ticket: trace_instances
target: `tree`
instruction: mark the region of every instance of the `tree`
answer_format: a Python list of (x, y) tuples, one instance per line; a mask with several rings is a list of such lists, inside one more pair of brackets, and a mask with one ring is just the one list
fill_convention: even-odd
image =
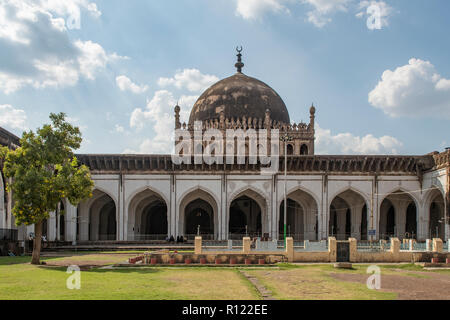
[(32, 264), (40, 264), (40, 257), (43, 221), (49, 217), (50, 213), (56, 211), (62, 199), (67, 199), (74, 207), (80, 202), (92, 197), (93, 185), (89, 169), (84, 165), (79, 165), (73, 151), (80, 148), (82, 140), (80, 130), (66, 121), (64, 113), (55, 114), (51, 113), (50, 118), (53, 124), (47, 124), (33, 132), (24, 132), (20, 142), (20, 146), (15, 150), (1, 149), (0, 156), (4, 161), (4, 173), (6, 177), (11, 178), (7, 186), (7, 191), (12, 193), (14, 203), (13, 212), (17, 225), (35, 225), (35, 235), (32, 258)]

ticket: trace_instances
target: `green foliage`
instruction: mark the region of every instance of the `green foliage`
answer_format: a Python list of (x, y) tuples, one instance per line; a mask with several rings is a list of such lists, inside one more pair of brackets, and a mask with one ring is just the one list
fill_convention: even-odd
[(0, 157), (4, 159), (4, 172), (6, 177), (13, 178), (11, 183), (7, 185), (7, 190), (13, 194), (14, 204), (13, 212), (17, 225), (28, 225), (35, 224), (49, 217), (49, 213), (56, 210), (59, 202), (66, 197), (74, 205), (92, 196), (93, 185), (89, 170), (86, 166), (78, 164), (74, 151), (80, 147), (82, 140), (80, 130), (65, 121), (65, 113), (53, 114), (49, 115), (53, 124), (47, 124), (40, 128), (35, 133), (31, 131), (24, 133), (20, 141), (21, 146), (15, 150), (0, 150)]

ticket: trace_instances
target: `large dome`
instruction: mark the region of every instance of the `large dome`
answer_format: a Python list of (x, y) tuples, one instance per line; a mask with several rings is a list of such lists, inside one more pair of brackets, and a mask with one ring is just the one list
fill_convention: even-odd
[(191, 125), (196, 121), (203, 121), (220, 118), (220, 113), (223, 111), (226, 118), (238, 118), (242, 119), (243, 116), (260, 119), (264, 119), (266, 110), (270, 109), (271, 119), (285, 123), (290, 123), (290, 118), (285, 104), (279, 95), (270, 87), (266, 84), (254, 78), (250, 77), (239, 72), (234, 75), (218, 82), (205, 91), (196, 102), (191, 112), (189, 122)]

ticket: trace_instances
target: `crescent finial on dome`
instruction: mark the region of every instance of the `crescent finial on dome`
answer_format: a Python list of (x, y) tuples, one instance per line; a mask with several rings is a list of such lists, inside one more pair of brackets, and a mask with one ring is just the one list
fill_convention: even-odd
[(241, 45), (240, 47), (237, 47), (236, 50), (238, 52), (237, 56), (238, 60), (236, 64), (235, 65), (236, 68), (238, 73), (242, 73), (242, 68), (244, 67), (244, 63), (242, 63), (242, 55), (241, 53), (243, 49)]

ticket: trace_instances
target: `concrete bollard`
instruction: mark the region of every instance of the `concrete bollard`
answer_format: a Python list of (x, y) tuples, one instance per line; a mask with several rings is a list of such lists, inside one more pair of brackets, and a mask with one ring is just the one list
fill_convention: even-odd
[(329, 237), (328, 240), (329, 262), (336, 262), (337, 258), (337, 245), (336, 238), (334, 237)]
[(244, 237), (243, 240), (243, 253), (245, 254), (249, 254), (251, 250), (251, 241), (250, 237)]
[(195, 239), (194, 243), (195, 245), (194, 253), (198, 255), (201, 254), (202, 254), (202, 237), (200, 236), (196, 236)]
[(433, 242), (433, 252), (439, 253), (443, 252), (443, 242), (442, 240), (438, 238), (434, 238), (432, 244)]
[(398, 262), (400, 251), (400, 240), (397, 238), (391, 238), (391, 247), (390, 251), (392, 254), (393, 260), (396, 262)]
[(286, 240), (286, 254), (289, 262), (293, 262), (294, 260), (294, 242), (292, 237), (287, 237)]
[(356, 262), (357, 260), (357, 239), (355, 238), (349, 238), (350, 257), (350, 262)]

